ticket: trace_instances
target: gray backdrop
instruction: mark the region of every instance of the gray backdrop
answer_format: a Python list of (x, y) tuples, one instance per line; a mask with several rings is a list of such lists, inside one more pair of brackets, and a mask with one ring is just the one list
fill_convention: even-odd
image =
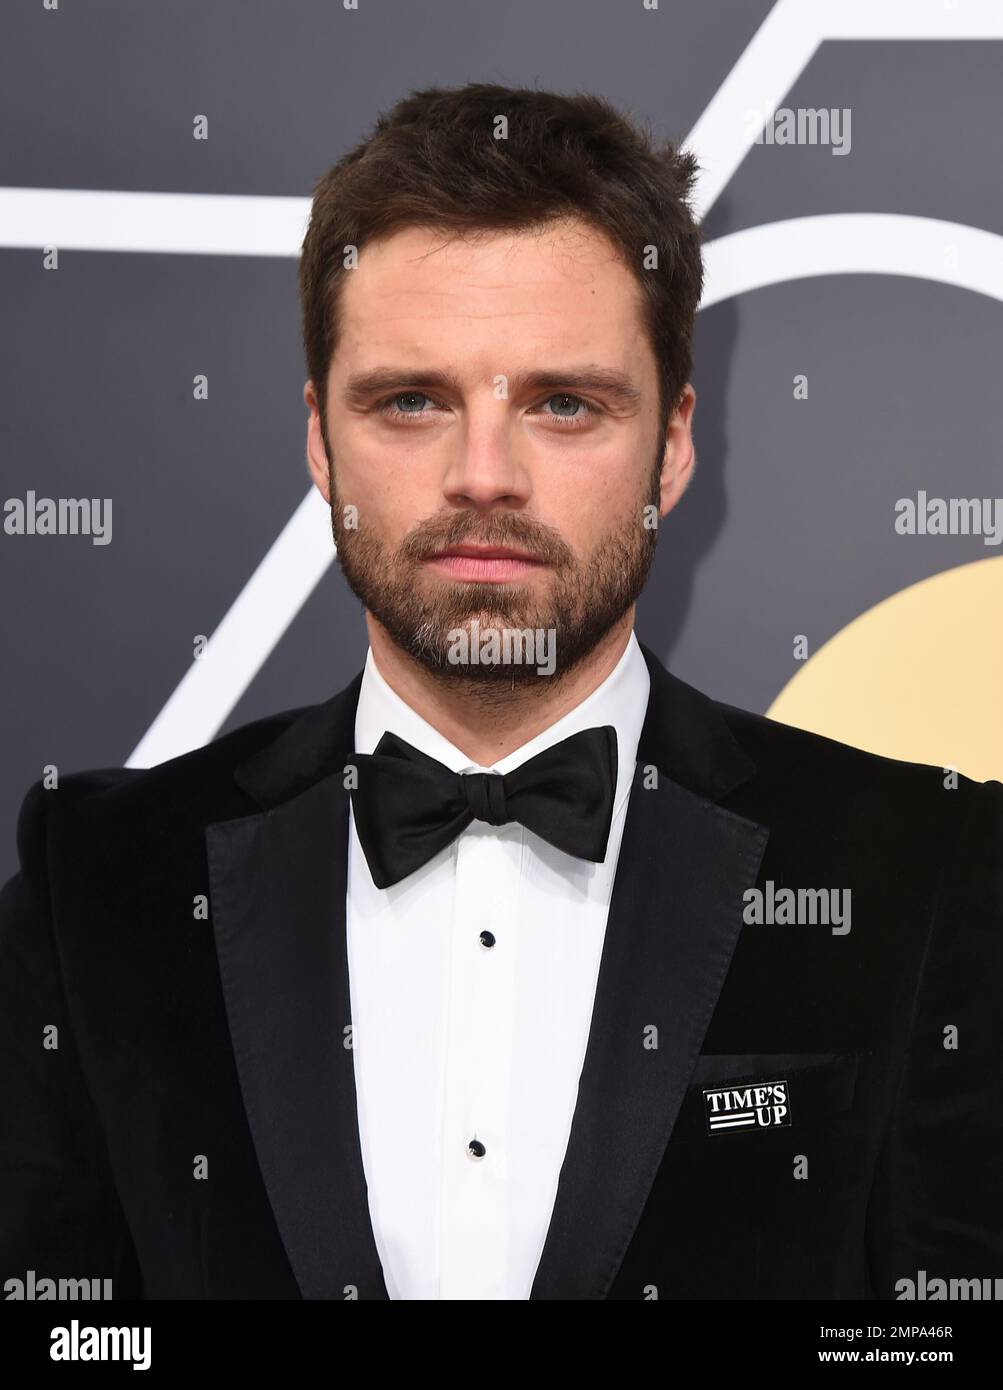
[[(2, 497), (113, 497), (113, 541), (0, 534), (3, 669), (0, 878), (14, 869), (13, 818), (26, 787), (52, 762), (62, 770), (123, 764), (190, 665), (194, 633), (212, 633), (305, 493), (303, 380), (294, 258), (61, 250), (58, 272), (44, 272), (39, 245), (11, 245), (0, 220)], [(815, 647), (880, 599), (939, 570), (996, 554), (973, 536), (942, 537), (936, 546), (902, 543), (889, 525), (892, 500), (924, 488), (942, 495), (991, 496), (998, 491), (1001, 305), (994, 297), (923, 278), (837, 273), (761, 288), (704, 309), (698, 317), (696, 360), (698, 471), (687, 497), (662, 528), (657, 566), (640, 608), (639, 633), (683, 678), (726, 701), (762, 711), (793, 674), (792, 634), (807, 633)], [(331, 0), (106, 0), (48, 10), (38, 1), (4, 7), (0, 60), (2, 187), (308, 196), (317, 177), (407, 89), (476, 79), (601, 93), (675, 137), (687, 136), (771, 9), (769, 0), (663, 0), (655, 13), (636, 0), (363, 0), (354, 12)], [(840, 158), (823, 146), (752, 146), (705, 221), (710, 238), (781, 219), (829, 212), (898, 212), (1003, 232), (1001, 90), (1003, 47), (997, 40), (860, 39), (823, 42), (785, 93), (785, 106), (851, 108), (852, 150)], [(366, 652), (362, 616), (335, 566), (326, 573), (224, 725), (326, 697), (353, 676)], [(194, 373), (209, 376), (209, 400), (192, 401)], [(194, 114), (209, 115), (209, 140), (192, 140)], [(792, 378), (809, 377), (809, 400), (793, 400)]]

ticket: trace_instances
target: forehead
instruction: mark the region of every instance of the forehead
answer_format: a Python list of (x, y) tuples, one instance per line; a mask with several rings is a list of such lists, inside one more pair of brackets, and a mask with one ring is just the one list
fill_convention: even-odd
[(361, 252), (357, 269), (347, 272), (341, 283), (338, 347), (331, 369), (350, 359), (354, 369), (389, 353), (425, 361), (435, 352), (499, 372), (543, 352), (598, 361), (640, 374), (647, 359), (653, 360), (643, 323), (641, 289), (617, 250), (602, 233), (579, 220), (566, 220), (540, 228), (458, 234), (434, 228), (408, 227), (366, 245)]

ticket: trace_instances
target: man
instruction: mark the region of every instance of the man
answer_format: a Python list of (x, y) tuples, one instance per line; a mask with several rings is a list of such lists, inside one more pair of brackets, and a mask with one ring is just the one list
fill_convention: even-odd
[(1003, 1276), (1003, 1179), (999, 1162), (1003, 876), (1003, 788), (868, 754), (711, 700), (669, 673), (632, 631), (658, 528), (693, 476), (691, 332), (702, 281), (698, 232), (688, 208), (693, 158), (652, 142), (601, 100), (479, 85), (412, 94), (318, 184), (301, 264), (310, 473), (330, 504), (340, 566), (364, 608), (370, 647), (365, 669), (327, 703), (262, 720), (150, 770), (82, 773), (28, 793), (18, 827), (22, 869), (2, 895), (2, 1274), (111, 1278), (118, 1297), (390, 1299), (897, 1298), (909, 1280)]

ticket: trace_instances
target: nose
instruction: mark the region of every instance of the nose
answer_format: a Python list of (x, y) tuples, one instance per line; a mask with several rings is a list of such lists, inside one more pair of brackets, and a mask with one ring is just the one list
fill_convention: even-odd
[(454, 451), (446, 462), (443, 480), (443, 494), (452, 505), (485, 509), (500, 505), (510, 508), (526, 506), (531, 494), (530, 477), (520, 453), (517, 435), (509, 418), (508, 401), (495, 399), (490, 395), (471, 404), (466, 414), (463, 429), (454, 434), (452, 443)]

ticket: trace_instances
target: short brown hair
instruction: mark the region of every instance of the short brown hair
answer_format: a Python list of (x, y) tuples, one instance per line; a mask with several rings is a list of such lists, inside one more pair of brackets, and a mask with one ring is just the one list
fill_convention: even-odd
[[(529, 229), (563, 217), (579, 217), (608, 235), (643, 291), (645, 322), (658, 365), (660, 415), (666, 422), (692, 372), (692, 328), (703, 285), (700, 233), (688, 203), (697, 168), (695, 157), (668, 142), (655, 144), (647, 127), (642, 128), (601, 98), (474, 83), (452, 89), (430, 88), (412, 93), (379, 118), (370, 136), (340, 159), (317, 183), (299, 267), (303, 335), (307, 367), (325, 423), (327, 371), (338, 341), (338, 296), (347, 248), (410, 226), (427, 226), (462, 232)], [(494, 138), (498, 116), (507, 117), (507, 138)], [(650, 246), (657, 250), (657, 269), (642, 268)]]

